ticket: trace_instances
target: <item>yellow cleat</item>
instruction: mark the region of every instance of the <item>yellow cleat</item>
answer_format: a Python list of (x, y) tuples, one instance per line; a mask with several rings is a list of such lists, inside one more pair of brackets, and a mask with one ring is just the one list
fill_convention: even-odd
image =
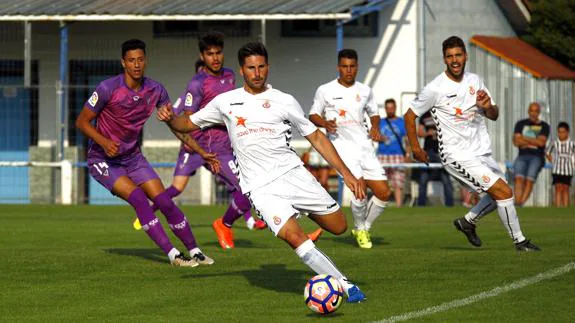
[(140, 225), (139, 219), (136, 218), (133, 223), (133, 226), (135, 230), (141, 230), (142, 228), (141, 223)]
[(368, 249), (372, 248), (372, 243), (371, 241), (369, 232), (366, 230), (352, 230), (352, 233), (355, 237), (359, 247), (361, 248)]

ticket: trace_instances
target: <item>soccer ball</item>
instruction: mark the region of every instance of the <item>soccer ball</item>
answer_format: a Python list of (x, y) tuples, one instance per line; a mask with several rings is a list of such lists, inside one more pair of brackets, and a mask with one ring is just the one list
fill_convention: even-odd
[(341, 304), (343, 299), (343, 289), (339, 282), (331, 275), (321, 274), (313, 277), (306, 284), (304, 292), (304, 297), (306, 305), (313, 311), (322, 314), (334, 313)]

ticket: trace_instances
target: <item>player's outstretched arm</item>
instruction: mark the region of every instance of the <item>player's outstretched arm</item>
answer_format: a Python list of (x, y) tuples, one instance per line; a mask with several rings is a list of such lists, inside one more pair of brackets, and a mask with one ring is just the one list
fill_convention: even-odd
[(87, 107), (85, 106), (82, 110), (76, 121), (75, 125), (82, 133), (91, 139), (104, 149), (105, 152), (108, 157), (114, 157), (119, 153), (119, 149), (120, 143), (113, 141), (99, 133), (99, 132), (92, 124), (92, 120), (96, 118), (97, 114)]
[(405, 113), (404, 118), (405, 126), (409, 144), (415, 160), (426, 163), (429, 161), (428, 156), (426, 152), (422, 150), (417, 137), (416, 124), (415, 119), (416, 121), (417, 115), (410, 109)]
[(162, 121), (167, 123), (170, 128), (178, 132), (182, 133), (186, 133), (195, 130), (200, 129), (198, 126), (191, 122), (190, 117), (184, 114), (183, 115), (175, 116), (171, 104), (169, 104), (160, 107), (157, 112), (157, 116), (158, 120)]
[(362, 200), (366, 197), (366, 193), (365, 183), (361, 177), (358, 181), (344, 163), (331, 142), (321, 131), (318, 130), (305, 137), (311, 144), (329, 164), (333, 166), (343, 177), (345, 183), (354, 194), (357, 199)]
[(213, 153), (209, 153), (204, 150), (188, 133), (182, 133), (170, 128), (173, 134), (182, 142), (193, 151), (200, 155), (205, 161), (209, 166), (211, 170), (215, 173), (219, 173), (221, 169), (221, 164), (217, 158), (217, 154)]

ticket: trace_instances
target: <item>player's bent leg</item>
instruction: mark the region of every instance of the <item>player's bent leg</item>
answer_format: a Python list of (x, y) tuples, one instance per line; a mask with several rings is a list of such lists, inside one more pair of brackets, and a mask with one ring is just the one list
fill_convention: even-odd
[(336, 211), (328, 214), (321, 215), (313, 214), (309, 214), (309, 218), (319, 225), (322, 229), (327, 231), (335, 235), (340, 235), (344, 233), (347, 229), (347, 222), (341, 208)]
[(338, 280), (346, 292), (348, 302), (352, 303), (356, 303), (366, 300), (365, 296), (358, 287), (349, 281), (335, 265), (330, 258), (318, 249), (312, 241), (307, 238), (296, 219), (295, 215), (288, 219), (278, 232), (277, 236), (287, 242), (293, 248), (300, 259), (317, 274), (327, 274), (332, 276)]

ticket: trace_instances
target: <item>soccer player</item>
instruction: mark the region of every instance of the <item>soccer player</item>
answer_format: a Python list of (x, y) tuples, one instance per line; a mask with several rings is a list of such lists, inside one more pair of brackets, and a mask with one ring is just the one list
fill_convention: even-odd
[[(220, 163), (220, 171), (216, 173), (209, 168), (220, 181), (224, 183), (232, 198), (229, 206), (224, 216), (213, 221), (213, 227), (218, 237), (218, 242), (223, 249), (234, 248), (233, 232), (231, 228), (236, 219), (244, 215), (248, 229), (263, 229), (267, 227), (263, 221), (254, 219), (251, 215), (251, 203), (242, 193), (235, 173), (233, 152), (225, 125), (217, 125), (206, 129), (194, 131), (190, 134), (204, 150), (214, 154)], [(188, 116), (204, 108), (213, 98), (222, 93), (235, 89), (235, 73), (230, 69), (223, 67), (224, 59), (223, 49), (224, 45), (223, 35), (216, 33), (209, 33), (199, 39), (199, 45), (200, 59), (204, 64), (188, 84), (186, 90), (174, 104), (173, 108), (176, 114), (181, 112)], [(178, 196), (185, 189), (190, 177), (201, 167), (206, 165), (206, 159), (201, 155), (192, 151), (186, 145), (182, 143), (174, 172), (173, 184), (167, 189), (167, 194), (172, 198)], [(178, 138), (184, 134), (175, 133)]]
[(513, 198), (513, 191), (505, 181), (503, 173), (492, 156), (491, 145), (484, 118), (496, 121), (499, 114), (499, 109), (492, 100), (488, 90), (479, 76), (465, 71), (467, 56), (464, 42), (458, 37), (452, 36), (443, 42), (443, 54), (446, 70), (428, 84), (424, 88), (412, 102), (404, 117), (409, 140), (415, 160), (428, 163), (428, 155), (420, 146), (417, 139), (415, 119), (430, 110), (437, 129), (437, 135), (439, 142), (439, 154), (443, 165), (449, 173), (463, 183), (479, 192), (487, 193), (465, 216), (454, 221), (455, 227), (464, 234), (472, 245), (477, 247), (481, 246), (481, 239), (476, 235), (475, 225), (480, 218), (496, 209), (502, 222), (515, 244), (515, 248), (520, 251), (537, 251), (541, 249), (526, 239), (521, 230)]
[[(172, 264), (177, 266), (194, 267), (200, 264), (210, 265), (214, 263), (212, 259), (204, 255), (198, 247), (194, 236), (184, 215), (167, 194), (158, 175), (142, 154), (139, 140), (144, 125), (156, 107), (171, 104), (166, 90), (161, 84), (144, 76), (146, 65), (146, 45), (141, 40), (131, 39), (122, 44), (121, 63), (124, 69), (124, 73), (101, 82), (86, 103), (76, 121), (76, 125), (90, 140), (88, 151), (88, 163), (90, 175), (113, 194), (128, 202), (135, 210), (138, 218), (145, 232), (168, 256)], [(149, 199), (154, 202), (165, 216), (171, 230), (183, 243), (189, 251), (191, 257), (185, 256), (173, 246), (149, 204)]]
[(568, 207), (570, 203), (569, 191), (574, 173), (575, 163), (575, 142), (569, 138), (569, 134), (570, 128), (568, 123), (564, 122), (559, 122), (557, 129), (557, 139), (546, 149), (546, 156), (553, 165), (552, 172), (552, 179), (555, 192), (554, 203), (556, 207)]
[(347, 228), (346, 220), (339, 206), (311, 174), (305, 169), (301, 160), (290, 146), (292, 127), (309, 140), (313, 147), (332, 165), (342, 174), (345, 182), (359, 199), (365, 198), (363, 181), (356, 179), (342, 161), (329, 141), (305, 116), (298, 102), (290, 95), (267, 86), (266, 82), (269, 69), (267, 51), (262, 43), (248, 43), (239, 49), (238, 54), (240, 72), (244, 79), (244, 87), (218, 95), (204, 108), (189, 116), (181, 116), (175, 117), (171, 108), (166, 106), (158, 110), (158, 119), (168, 122), (170, 127), (180, 132), (209, 127), (215, 124), (226, 124), (235, 154), (242, 192), (249, 197), (258, 213), (264, 220), (275, 235), (289, 244), (304, 263), (317, 273), (333, 275), (342, 284), (348, 296), (348, 302), (359, 302), (365, 299), (364, 294), (344, 276), (329, 258), (319, 250), (303, 231), (296, 219), (299, 212), (309, 212), (309, 217), (325, 230), (338, 235), (344, 233)]
[[(322, 85), (317, 89), (311, 109), (309, 118), (316, 126), (325, 128), (329, 138), (346, 164), (356, 178), (364, 177), (367, 185), (372, 191), (373, 195), (370, 201), (353, 198), (350, 203), (355, 227), (352, 231), (360, 248), (373, 248), (369, 231), (375, 221), (385, 209), (390, 193), (385, 172), (377, 158), (373, 142), (381, 140), (380, 127), (380, 118), (372, 89), (356, 80), (358, 69), (358, 55), (354, 49), (343, 49), (338, 54), (338, 78), (328, 83)], [(371, 127), (368, 133), (364, 121), (365, 112), (369, 116)]]

